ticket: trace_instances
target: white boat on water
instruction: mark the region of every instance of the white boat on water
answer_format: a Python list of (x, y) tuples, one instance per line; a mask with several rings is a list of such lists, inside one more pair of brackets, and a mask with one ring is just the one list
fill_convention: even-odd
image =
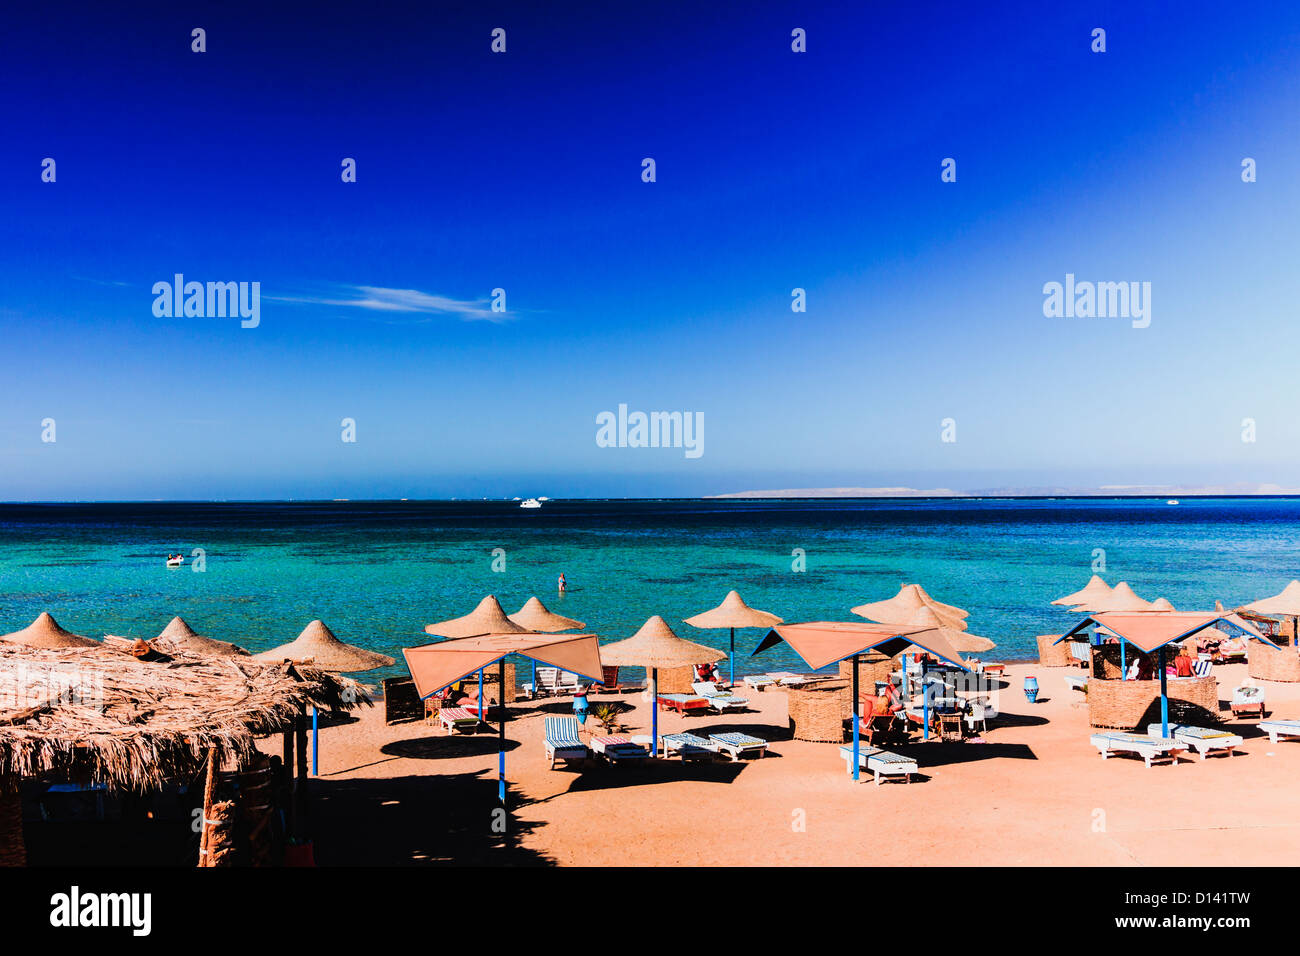
[(183, 566), (184, 560), (183, 556), (179, 555), (168, 557), (166, 564), (167, 568), (177, 568)]
[(530, 498), (523, 501), (520, 505), (521, 508), (534, 509), (542, 507), (541, 502), (535, 498)]
[(1177, 505), (1181, 502), (1177, 499), (1170, 499), (1165, 502), (1169, 505)]

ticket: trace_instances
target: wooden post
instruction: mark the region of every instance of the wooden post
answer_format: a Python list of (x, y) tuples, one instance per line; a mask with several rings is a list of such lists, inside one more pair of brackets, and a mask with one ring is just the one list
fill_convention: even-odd
[(210, 747), (208, 751), (208, 757), (203, 799), (201, 835), (198, 867), (203, 868), (212, 866), (210, 833), (212, 829), (213, 809), (216, 775), (217, 752), (215, 747)]
[(307, 720), (304, 705), (300, 705), (295, 727), (297, 774), (295, 789), (297, 797), (297, 813), (302, 832), (295, 834), (301, 838), (307, 834), (309, 811), (308, 788), (307, 729)]

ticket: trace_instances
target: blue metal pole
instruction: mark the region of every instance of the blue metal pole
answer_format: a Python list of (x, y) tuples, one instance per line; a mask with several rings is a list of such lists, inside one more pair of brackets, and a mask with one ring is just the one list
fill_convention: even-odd
[(922, 675), (923, 716), (923, 721), (924, 731), (923, 740), (928, 741), (929, 737), (929, 687), (925, 680), (923, 670)]
[(652, 709), (652, 756), (657, 757), (657, 746), (658, 742), (657, 723), (658, 704), (657, 701), (657, 668), (652, 668), (651, 673), (652, 677), (651, 686), (652, 697), (651, 701)]
[(535, 659), (531, 659), (532, 673), (532, 689), (533, 697), (539, 696), (537, 684), (537, 671), (536, 673), (537, 663)]
[(312, 776), (318, 776), (318, 711), (316, 707), (313, 707), (312, 722)]
[(1162, 736), (1167, 738), (1169, 735), (1168, 712), (1167, 679), (1165, 660), (1165, 646), (1160, 647), (1159, 663), (1160, 673), (1161, 695)]
[(506, 714), (505, 699), (505, 683), (506, 677), (505, 658), (502, 657), (499, 664), (499, 682), (501, 686), (501, 703), (499, 717), (500, 721), (498, 737), (499, 745), (499, 800), (504, 807), (506, 800), (505, 755), (505, 718)]
[(858, 709), (859, 705), (859, 654), (852, 657), (853, 673), (851, 710), (853, 731), (853, 759), (852, 768), (853, 780), (857, 783), (860, 779), (860, 770), (859, 766), (860, 756), (860, 717)]
[(1121, 680), (1126, 680), (1127, 669), (1126, 660), (1126, 643), (1122, 638), (1120, 642), (1121, 650), (1121, 667), (1122, 673)]
[(478, 718), (481, 723), (485, 720), (484, 708), (484, 673), (481, 668), (478, 674)]
[(735, 680), (735, 667), (734, 644), (734, 635), (735, 627), (730, 628), (730, 683), (734, 688)]

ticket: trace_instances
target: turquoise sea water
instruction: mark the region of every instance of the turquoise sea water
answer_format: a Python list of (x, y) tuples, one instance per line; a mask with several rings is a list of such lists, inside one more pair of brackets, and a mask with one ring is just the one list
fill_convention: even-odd
[[(584, 621), (607, 642), (630, 636), (651, 614), (662, 614), (681, 636), (726, 648), (727, 633), (696, 631), (681, 619), (714, 606), (734, 587), (753, 605), (791, 620), (851, 620), (850, 606), (891, 596), (903, 582), (920, 582), (939, 600), (968, 609), (970, 630), (1000, 644), (989, 658), (1030, 659), (1036, 633), (1060, 632), (1072, 616), (1047, 602), (1086, 584), (1096, 549), (1104, 549), (1107, 581), (1127, 580), (1146, 599), (1164, 595), (1179, 609), (1211, 608), (1216, 597), (1230, 606), (1276, 592), (1300, 572), (1300, 499), (1185, 499), (1177, 506), (1146, 499), (733, 501), (735, 500), (551, 501), (539, 510), (521, 510), (516, 502), (398, 502), (0, 505), (0, 633), (23, 627), (44, 609), (77, 634), (153, 636), (177, 613), (202, 633), (259, 651), (294, 638), (310, 619), (321, 617), (342, 638), (400, 658), (400, 647), (427, 642), (422, 625), (466, 613), (487, 593), (495, 593), (510, 613), (535, 593), (553, 610)], [(776, 648), (751, 661), (746, 655), (763, 634), (747, 630), (737, 634), (737, 673), (803, 667)], [(206, 572), (193, 573), (188, 563), (195, 547), (206, 551)], [(188, 556), (185, 569), (167, 570), (164, 556), (177, 550)], [(560, 599), (554, 582), (563, 570), (572, 590)], [(495, 548), (504, 549), (505, 571), (492, 570)], [(802, 549), (806, 571), (794, 571), (795, 549)]]

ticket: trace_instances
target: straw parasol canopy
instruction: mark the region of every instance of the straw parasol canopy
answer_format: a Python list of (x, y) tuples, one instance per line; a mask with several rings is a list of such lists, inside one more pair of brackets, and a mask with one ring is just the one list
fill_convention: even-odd
[(322, 670), (333, 672), (359, 672), (394, 665), (394, 658), (341, 642), (321, 620), (313, 620), (293, 642), (253, 656), (255, 660), (270, 662), (288, 660), (297, 663), (309, 663)]
[(1176, 609), (1169, 600), (1163, 597), (1159, 597), (1151, 602), (1150, 611), (1172, 612)]
[(42, 612), (33, 623), (18, 631), (0, 637), (0, 641), (5, 641), (40, 649), (62, 649), (84, 647), (98, 647), (101, 643), (90, 638), (74, 634), (61, 627), (48, 612)]
[(919, 584), (903, 585), (895, 596), (887, 600), (869, 603), (852, 608), (852, 613), (877, 622), (891, 624), (904, 624), (924, 608), (930, 609), (939, 619), (942, 625), (957, 630), (965, 630), (967, 625), (964, 619), (969, 613), (961, 609), (934, 601)]
[(181, 617), (175, 616), (152, 643), (159, 650), (172, 654), (177, 652), (191, 654), (197, 656), (248, 656), (250, 652), (237, 645), (200, 635)]
[(783, 623), (783, 619), (772, 613), (752, 608), (743, 599), (736, 590), (731, 590), (717, 607), (685, 619), (685, 623), (701, 629), (730, 628), (771, 627)]
[(1300, 581), (1292, 580), (1282, 591), (1275, 595), (1252, 602), (1242, 606), (1239, 610), (1245, 610), (1264, 615), (1277, 616), (1295, 616), (1300, 615)]
[(1126, 582), (1121, 581), (1106, 595), (1089, 604), (1082, 605), (1074, 610), (1089, 612), (1129, 612), (1148, 611), (1152, 610), (1152, 604), (1138, 596)]
[(640, 666), (649, 669), (668, 669), (721, 660), (727, 656), (725, 652), (678, 637), (660, 615), (654, 615), (630, 638), (602, 646), (600, 652), (602, 663), (607, 665)]
[(1070, 607), (1082, 606), (1103, 599), (1111, 593), (1112, 589), (1100, 576), (1094, 574), (1083, 589), (1050, 602), (1052, 605)]
[(539, 633), (552, 633), (569, 630), (586, 628), (584, 623), (555, 613), (546, 608), (536, 596), (531, 596), (519, 611), (509, 617), (510, 621), (530, 632)]
[(905, 622), (908, 626), (925, 628), (922, 634), (937, 631), (957, 651), (965, 654), (974, 653), (982, 653), (993, 649), (997, 646), (992, 640), (944, 625), (941, 618), (929, 607), (920, 609), (909, 621)]
[(487, 595), (473, 611), (464, 616), (424, 626), (425, 632), (437, 636), (452, 638), (458, 638), (497, 634), (527, 633), (529, 629), (514, 622), (507, 616), (494, 595)]

